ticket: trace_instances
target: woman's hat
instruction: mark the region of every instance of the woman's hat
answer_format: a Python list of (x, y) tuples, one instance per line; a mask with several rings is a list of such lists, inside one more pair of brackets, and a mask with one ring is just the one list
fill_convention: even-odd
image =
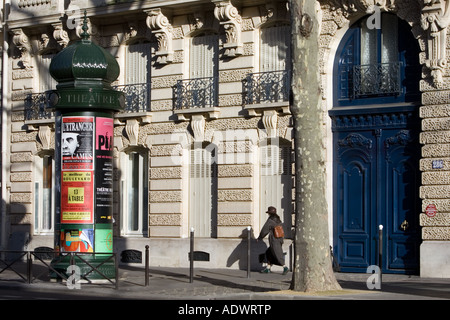
[(265, 212), (271, 214), (276, 214), (277, 212), (276, 208), (272, 206), (269, 206), (267, 211)]

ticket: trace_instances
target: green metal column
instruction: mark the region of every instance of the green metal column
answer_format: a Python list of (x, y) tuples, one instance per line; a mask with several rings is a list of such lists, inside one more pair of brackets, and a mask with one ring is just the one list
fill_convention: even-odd
[[(53, 260), (52, 265), (59, 272), (65, 273), (70, 263), (70, 257), (61, 253), (75, 253), (96, 267), (110, 257), (113, 250), (113, 152), (114, 112), (122, 110), (124, 102), (123, 94), (113, 89), (110, 84), (118, 77), (120, 70), (115, 58), (107, 51), (93, 43), (89, 38), (85, 16), (83, 27), (82, 39), (64, 49), (52, 59), (49, 72), (58, 83), (55, 90), (49, 96), (49, 104), (56, 110), (55, 140), (56, 186), (55, 251), (61, 254)], [(98, 269), (109, 278), (115, 276), (114, 260), (110, 259)], [(77, 263), (83, 274), (92, 269), (85, 262)], [(87, 278), (92, 279), (104, 279), (98, 272), (92, 271)]]

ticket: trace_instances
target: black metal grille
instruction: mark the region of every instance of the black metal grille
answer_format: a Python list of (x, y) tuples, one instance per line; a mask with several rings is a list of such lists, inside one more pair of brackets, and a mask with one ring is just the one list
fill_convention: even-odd
[(123, 112), (125, 113), (136, 112), (146, 112), (151, 111), (150, 100), (150, 83), (141, 83), (139, 84), (132, 84), (115, 86), (114, 88), (115, 90), (123, 92), (125, 96), (125, 104)]
[(213, 77), (207, 78), (200, 78), (185, 80), (178, 80), (175, 86), (175, 104), (174, 108), (177, 110), (193, 108), (204, 108), (217, 106), (218, 93), (217, 86), (217, 78)]
[(28, 94), (24, 100), (25, 114), (25, 120), (33, 120), (50, 119), (54, 116), (53, 112), (48, 109), (49, 104), (48, 101), (47, 93), (43, 92), (45, 93), (40, 93)]
[(248, 74), (243, 84), (244, 88), (244, 104), (252, 104), (282, 102), (289, 101), (290, 85), (291, 79), (289, 71), (274, 71), (272, 72), (252, 73)]
[(353, 98), (359, 98), (375, 96), (400, 95), (402, 90), (401, 85), (401, 62), (396, 62), (394, 63), (384, 63), (364, 65), (357, 65), (353, 67)]

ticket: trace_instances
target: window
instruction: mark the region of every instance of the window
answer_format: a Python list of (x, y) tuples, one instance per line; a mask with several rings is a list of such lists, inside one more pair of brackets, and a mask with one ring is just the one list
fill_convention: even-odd
[(138, 151), (134, 150), (121, 155), (121, 167), (122, 171), (121, 182), (121, 227), (123, 235), (148, 236), (148, 153), (140, 150)]
[(117, 86), (116, 89), (125, 93), (125, 112), (141, 112), (150, 111), (150, 82), (151, 66), (150, 62), (151, 54), (151, 44), (145, 42), (143, 43), (137, 43), (128, 46), (125, 56), (125, 85)]
[(56, 89), (56, 85), (57, 83), (55, 79), (50, 75), (49, 69), (51, 61), (55, 54), (44, 54), (38, 56), (38, 60), (39, 80), (39, 93), (43, 93), (48, 90), (52, 90)]
[(277, 103), (289, 101), (290, 85), (290, 63), (291, 59), (290, 46), (290, 26), (286, 25), (274, 25), (261, 29), (260, 36), (259, 73), (248, 74), (244, 85), (245, 97), (245, 104), (273, 103)]
[(206, 108), (217, 106), (218, 96), (218, 36), (215, 34), (202, 34), (192, 38), (190, 46), (189, 75), (189, 79), (185, 80), (179, 80), (176, 85), (175, 92), (176, 96), (175, 103), (175, 109)]
[(195, 148), (190, 151), (190, 166), (189, 171), (190, 175), (189, 182), (189, 227), (195, 229), (195, 235), (199, 237), (216, 237), (217, 216), (216, 212), (217, 198), (217, 182), (216, 163), (214, 160), (215, 150), (211, 151), (203, 148)]
[(52, 186), (54, 185), (54, 159), (52, 155), (47, 154), (40, 157), (36, 157), (35, 168), (34, 201), (34, 210), (35, 214), (34, 219), (34, 230), (35, 234), (53, 234), (54, 199)]
[(260, 226), (264, 224), (268, 217), (266, 211), (269, 206), (273, 206), (277, 208), (277, 212), (285, 226), (285, 231), (290, 230), (292, 209), (292, 151), (290, 146), (286, 144), (280, 144), (278, 139), (270, 139), (265, 144), (260, 147)]
[(129, 45), (126, 52), (125, 77), (125, 84), (139, 84), (146, 83), (150, 78), (150, 60), (151, 56), (150, 43), (138, 43)]
[(202, 34), (192, 38), (190, 50), (190, 79), (205, 78), (211, 78), (217, 76), (218, 68), (218, 36), (215, 34)]
[(286, 25), (275, 25), (270, 27), (262, 28), (260, 35), (260, 72), (286, 71), (290, 69), (291, 54), (290, 53), (290, 26)]
[(351, 27), (344, 37), (338, 50), (335, 63), (335, 85), (336, 89), (335, 102), (337, 106), (365, 104), (413, 102), (418, 100), (420, 70), (418, 61), (419, 53), (417, 42), (412, 36), (409, 25), (392, 14), (385, 13), (381, 14), (381, 28), (377, 29), (368, 25), (367, 18), (361, 20)]

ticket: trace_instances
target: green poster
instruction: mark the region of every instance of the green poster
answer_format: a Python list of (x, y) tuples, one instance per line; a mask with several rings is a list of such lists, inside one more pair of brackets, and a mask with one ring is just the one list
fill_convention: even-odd
[(111, 253), (113, 250), (113, 233), (112, 229), (96, 229), (95, 232), (95, 252), (98, 253)]

